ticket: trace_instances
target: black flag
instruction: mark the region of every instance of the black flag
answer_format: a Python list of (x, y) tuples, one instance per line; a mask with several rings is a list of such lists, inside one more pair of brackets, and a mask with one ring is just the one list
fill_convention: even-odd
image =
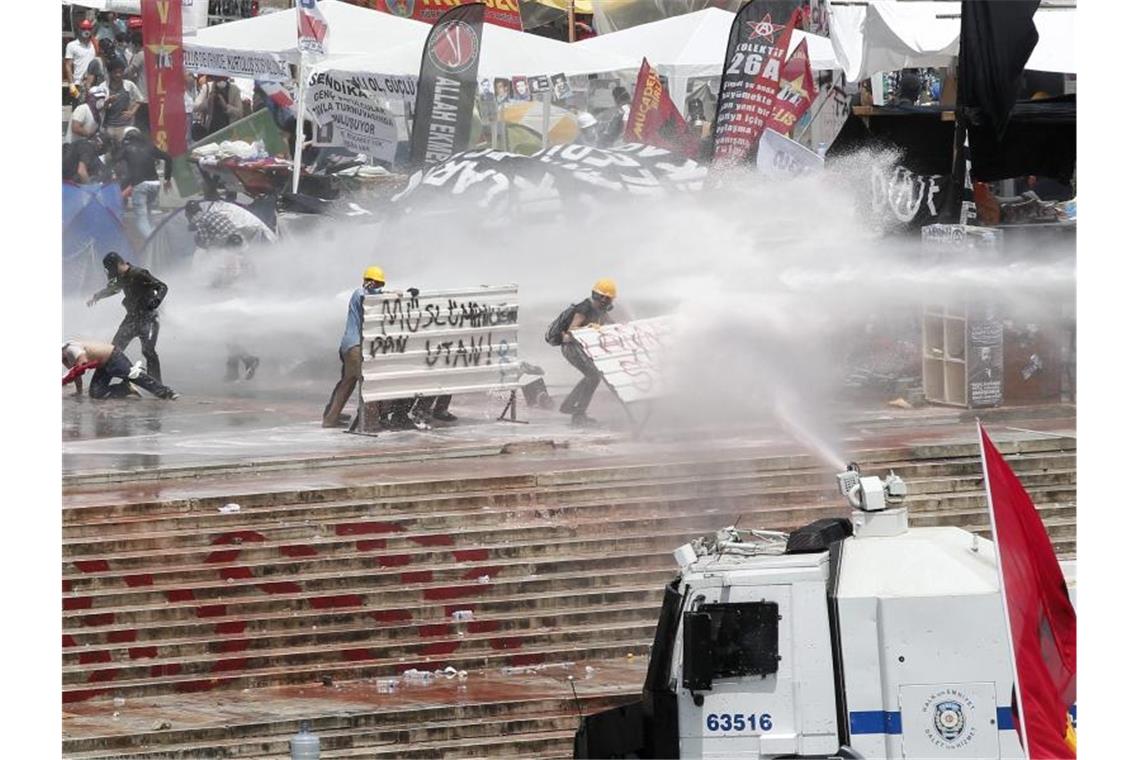
[(779, 85), (779, 74), (791, 37), (791, 26), (797, 24), (801, 17), (796, 12), (801, 3), (795, 0), (752, 0), (743, 5), (737, 13), (729, 34), (713, 126), (713, 166), (751, 163), (755, 159), (757, 143), (776, 96)]
[(459, 6), (441, 16), (430, 32), (424, 47), (416, 99), (410, 149), (411, 164), (413, 168), (442, 161), (468, 147), (477, 86), (477, 78), (485, 4), (478, 2)]
[(965, 109), (977, 109), (968, 119), (972, 125), (989, 126), (998, 139), (1003, 135), (1016, 99), (1021, 74), (1038, 40), (1038, 33), (1032, 20), (1040, 0), (972, 0), (961, 3), (961, 18), (958, 104)]

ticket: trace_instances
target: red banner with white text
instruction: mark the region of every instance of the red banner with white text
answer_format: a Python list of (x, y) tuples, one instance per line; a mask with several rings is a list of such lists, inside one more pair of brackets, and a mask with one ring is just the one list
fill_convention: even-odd
[[(431, 24), (436, 23), (443, 14), (452, 9), (472, 0), (374, 0), (377, 10), (406, 18), (411, 18)], [(518, 0), (482, 0), (486, 8), (484, 19), (487, 23), (522, 31), (522, 24)]]
[(809, 108), (817, 94), (811, 70), (806, 40), (802, 40), (781, 68), (779, 89), (771, 112), (764, 127), (785, 136), (790, 135), (795, 124)]
[(1076, 614), (1068, 596), (1066, 583), (1047, 532), (1029, 495), (979, 423), (986, 487), (990, 503), (994, 540), (1000, 562), (1000, 572), (1020, 695), (1014, 707), (1015, 723), (1027, 756), (1036, 760), (1073, 760), (1076, 756), (1076, 740), (1068, 709), (1076, 700)]
[(627, 142), (647, 144), (665, 148), (690, 158), (696, 158), (699, 150), (699, 138), (691, 132), (684, 118), (663, 88), (660, 77), (643, 57), (623, 139)]
[(157, 147), (175, 156), (185, 154), (187, 131), (184, 101), (185, 84), (183, 71), (182, 0), (143, 0), (142, 5), (144, 57), (148, 87), (150, 128), (152, 140)]

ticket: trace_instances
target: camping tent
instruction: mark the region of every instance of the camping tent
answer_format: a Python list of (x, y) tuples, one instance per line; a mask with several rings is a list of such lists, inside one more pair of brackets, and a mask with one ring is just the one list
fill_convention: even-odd
[[(694, 77), (717, 77), (721, 75), (734, 14), (717, 8), (707, 8), (700, 11), (672, 17), (592, 38), (575, 45), (595, 55), (607, 55), (620, 61), (616, 68), (638, 68), (644, 56), (659, 73), (668, 77), (670, 96), (678, 106), (683, 108), (688, 79)], [(814, 70), (840, 68), (829, 39), (795, 29), (788, 53), (792, 52), (802, 39), (807, 39), (809, 56)]]
[(134, 260), (134, 249), (122, 225), (122, 203), (120, 189), (116, 183), (79, 185), (64, 181), (63, 186), (63, 294), (76, 294), (93, 292), (105, 283), (101, 259), (109, 252), (116, 251), (129, 261)]
[[(931, 1), (901, 2), (894, 0), (870, 0), (864, 5), (831, 5), (830, 18), (831, 38), (839, 64), (849, 81), (863, 80), (875, 73), (906, 68), (949, 66), (957, 55), (960, 29), (960, 3)], [(1037, 9), (1034, 19), (1040, 38), (1026, 66), (1027, 70), (1076, 73), (1075, 46), (1075, 10), (1066, 8), (1049, 7)]]

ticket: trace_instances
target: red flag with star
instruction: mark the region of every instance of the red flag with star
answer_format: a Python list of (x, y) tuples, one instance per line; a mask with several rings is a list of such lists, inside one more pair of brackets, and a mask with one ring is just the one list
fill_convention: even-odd
[(790, 135), (795, 124), (810, 107), (816, 96), (817, 92), (812, 74), (806, 40), (802, 40), (783, 65), (780, 76), (780, 86), (771, 112), (765, 123), (765, 127), (786, 136)]

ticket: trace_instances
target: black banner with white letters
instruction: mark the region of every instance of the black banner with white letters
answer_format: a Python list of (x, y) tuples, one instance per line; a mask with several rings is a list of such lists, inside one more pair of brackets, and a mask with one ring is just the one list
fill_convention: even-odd
[(415, 107), (410, 149), (411, 167), (443, 161), (455, 153), (465, 150), (468, 146), (477, 86), (477, 74), (482, 41), (482, 33), (485, 5), (479, 2), (459, 6), (441, 16), (431, 30), (424, 47)]

